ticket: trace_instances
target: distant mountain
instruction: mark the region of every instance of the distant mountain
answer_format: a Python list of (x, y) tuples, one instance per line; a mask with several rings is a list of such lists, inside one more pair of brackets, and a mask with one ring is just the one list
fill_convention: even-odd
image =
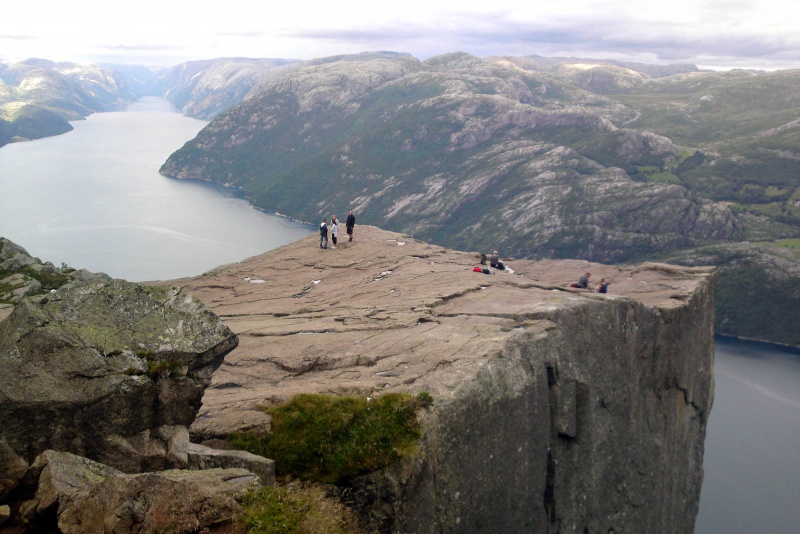
[(220, 58), (211, 60), (195, 61), (181, 64), (171, 68), (160, 70), (149, 91), (164, 97), (188, 116), (208, 120), (245, 99), (252, 87), (268, 73), (297, 61), (281, 59)]
[(678, 157), (679, 149), (666, 137), (613, 125), (634, 117), (634, 112), (610, 100), (541, 74), (520, 69), (501, 61), (484, 60), (465, 54), (450, 54), (421, 62), (409, 56), (390, 55), (353, 57), (290, 67), (260, 82), (260, 92), (218, 118), (166, 162), (161, 172), (172, 176), (202, 178), (245, 188), (258, 205), (310, 221), (351, 208), (375, 224), (461, 249), (484, 250), (499, 248), (517, 257), (583, 257), (597, 261), (623, 261), (648, 252), (668, 250), (731, 237), (736, 231), (735, 221), (727, 207), (703, 201), (679, 185), (633, 182), (623, 168), (648, 165), (661, 168)]
[(0, 64), (0, 146), (13, 141), (35, 139), (66, 132), (72, 129), (68, 121), (84, 118), (92, 113), (109, 109), (114, 106), (135, 100), (138, 95), (129, 79), (121, 73), (92, 65), (69, 63), (60, 63), (39, 59), (31, 59), (10, 65)]
[[(310, 221), (354, 208), (361, 220), (454, 248), (482, 251), (498, 248), (505, 255), (523, 258), (570, 257), (610, 263), (669, 256), (692, 264), (697, 258), (681, 252), (738, 241), (800, 238), (800, 173), (795, 172), (798, 150), (797, 73), (701, 72), (692, 66), (676, 67), (678, 75), (634, 65), (561, 61), (545, 64), (533, 58), (480, 58), (457, 52), (422, 61), (394, 53), (373, 53), (304, 62), (270, 74), (255, 85), (245, 101), (220, 115), (164, 164), (161, 172), (170, 176), (205, 179), (244, 188), (258, 206)], [(719, 331), (735, 334), (745, 322), (753, 307), (743, 306), (729, 314)], [(725, 289), (744, 264), (730, 263), (731, 255), (704, 255), (725, 264), (719, 285)], [(794, 281), (786, 266), (767, 272), (771, 280)], [(774, 323), (773, 331), (800, 326), (796, 315)], [(800, 302), (800, 283), (786, 290), (790, 302)], [(762, 339), (785, 339), (765, 330)], [(787, 265), (800, 260), (789, 251)]]
[(147, 94), (164, 96), (189, 116), (215, 120), (167, 161), (161, 171), (174, 177), (204, 179), (245, 188), (257, 206), (309, 221), (354, 209), (360, 220), (458, 249), (485, 251), (497, 248), (503, 255), (521, 258), (570, 257), (612, 263), (658, 258), (685, 264), (720, 264), (718, 331), (800, 345), (789, 333), (800, 329), (800, 71), (702, 71), (693, 65), (658, 66), (583, 58), (499, 57), (483, 59), (460, 52), (422, 60), (395, 52), (368, 52), (302, 62), (280, 59), (223, 58), (187, 63), (155, 72), (144, 66), (86, 66), (33, 59), (0, 67), (0, 144), (69, 131), (71, 121)]
[(131, 102), (144, 95), (162, 96), (189, 116), (207, 120), (245, 99), (253, 86), (271, 72), (298, 61), (277, 59), (221, 58), (187, 63), (168, 68), (154, 69), (146, 66), (114, 64), (93, 65), (55, 62), (42, 59), (30, 59), (10, 65), (0, 64), (0, 146), (11, 142), (45, 137), (71, 131), (69, 121), (81, 119), (95, 112), (107, 110), (120, 104)]

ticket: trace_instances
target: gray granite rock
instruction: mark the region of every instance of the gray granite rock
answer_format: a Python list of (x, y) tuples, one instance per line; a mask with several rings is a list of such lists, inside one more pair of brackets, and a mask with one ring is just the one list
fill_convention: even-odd
[(187, 465), (188, 430), (201, 404), (201, 398), (213, 372), (238, 341), (235, 335), (198, 300), (174, 287), (144, 287), (120, 280), (88, 282), (66, 286), (34, 302), (23, 299), (0, 325), (0, 419), (3, 438), (16, 453), (29, 462), (46, 449), (73, 452), (130, 473)]
[(218, 468), (239, 468), (246, 469), (258, 476), (260, 485), (275, 485), (275, 461), (245, 451), (216, 449), (211, 447), (193, 443), (189, 445), (188, 458), (188, 469), (199, 470)]
[[(333, 250), (320, 250), (314, 236), (255, 258), (179, 283), (199, 297), (236, 332), (242, 342), (214, 375), (191, 433), (213, 438), (213, 428), (247, 427), (260, 409), (303, 393), (331, 393), (375, 397), (387, 392), (429, 392), (435, 401), (431, 410), (421, 414), (424, 433), (417, 456), (354, 482), (351, 497), (374, 529), (386, 532), (691, 532), (697, 512), (702, 475), (703, 441), (713, 393), (713, 334), (715, 269), (648, 264), (623, 268), (574, 260), (506, 261), (515, 273), (497, 271), (492, 276), (471, 272), (480, 262), (480, 254), (453, 251), (367, 226), (357, 226), (356, 239)], [(608, 295), (568, 287), (586, 270), (611, 282)]]
[(236, 497), (258, 486), (258, 477), (243, 469), (211, 469), (203, 471), (170, 470), (157, 473), (121, 474), (109, 477), (76, 496), (71, 505), (58, 514), (58, 528), (65, 534), (86, 534), (100, 532), (160, 532), (177, 534), (205, 532), (231, 524), (241, 514), (241, 508), (236, 501)]
[(0, 502), (2, 502), (19, 483), (25, 474), (28, 467), (28, 463), (16, 454), (14, 450), (7, 444), (2, 436), (0, 436)]

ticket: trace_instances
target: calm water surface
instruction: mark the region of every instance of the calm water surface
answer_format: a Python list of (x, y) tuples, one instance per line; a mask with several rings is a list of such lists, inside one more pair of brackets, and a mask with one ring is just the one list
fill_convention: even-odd
[[(239, 261), (308, 235), (313, 228), (255, 210), (237, 192), (211, 184), (173, 180), (159, 175), (157, 170), (167, 157), (204, 126), (204, 122), (180, 116), (162, 99), (146, 99), (120, 112), (97, 114), (73, 124), (76, 130), (61, 136), (0, 148), (0, 233), (43, 260), (99, 271), (134, 281), (166, 279), (199, 274), (218, 265)], [(715, 364), (716, 396), (708, 427), (705, 457), (705, 477), (696, 529), (698, 534), (800, 533), (800, 354), (763, 344), (718, 339)]]
[(238, 191), (203, 182), (175, 180), (158, 175), (158, 170), (169, 155), (194, 136), (207, 122), (181, 116), (165, 100), (149, 98), (133, 104), (122, 111), (94, 114), (84, 121), (72, 122), (75, 130), (63, 135), (30, 142), (7, 145), (0, 150), (0, 234), (25, 248), (33, 255), (58, 266), (62, 263), (134, 281), (166, 279), (200, 274), (216, 266), (239, 261), (304, 237), (312, 231), (311, 227), (253, 209)]
[(800, 530), (800, 352), (760, 343), (717, 338), (715, 357), (715, 399), (707, 430), (704, 461), (705, 474), (695, 532), (699, 534), (797, 534)]

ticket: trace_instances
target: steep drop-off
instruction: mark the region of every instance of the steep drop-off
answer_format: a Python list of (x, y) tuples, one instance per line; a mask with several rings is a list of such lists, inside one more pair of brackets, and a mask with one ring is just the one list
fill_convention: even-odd
[[(509, 261), (516, 273), (496, 271), (494, 275), (472, 272), (480, 258), (370, 227), (356, 226), (355, 240), (323, 251), (314, 237), (180, 283), (203, 301), (239, 336), (240, 343), (215, 374), (191, 431), (195, 439), (226, 437), (231, 431), (269, 428), (268, 417), (258, 409), (301, 393), (324, 392), (374, 397), (390, 391), (430, 392), (435, 406), (423, 416), (424, 435), (417, 455), (395, 466), (353, 481), (352, 500), (377, 530), (396, 532), (692, 532), (702, 478), (703, 441), (713, 393), (714, 269), (645, 264), (625, 269), (579, 261)], [(612, 282), (607, 296), (567, 287), (587, 270)]]

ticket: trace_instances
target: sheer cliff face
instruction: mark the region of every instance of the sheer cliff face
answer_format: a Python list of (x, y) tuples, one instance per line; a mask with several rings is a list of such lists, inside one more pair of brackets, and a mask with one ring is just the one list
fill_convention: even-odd
[[(463, 531), (536, 532), (692, 532), (702, 480), (703, 439), (713, 391), (713, 275), (675, 271), (672, 275), (693, 277), (697, 284), (690, 294), (675, 294), (649, 305), (629, 298), (587, 302), (570, 309), (539, 314), (539, 319), (550, 324), (543, 331), (525, 332), (505, 342), (493, 362), (476, 374), (475, 380), (456, 393), (447, 407), (433, 417), (424, 457), (414, 464), (415, 475), (436, 490), (427, 495), (410, 489), (411, 476), (399, 471), (394, 474), (400, 514), (411, 532), (431, 531), (430, 524), (443, 525), (443, 531)], [(484, 313), (482, 300), (469, 293), (452, 300), (438, 312), (455, 316)], [(653, 265), (650, 275), (672, 277)], [(532, 264), (527, 274), (534, 277), (543, 268)], [(517, 310), (513, 302), (508, 303), (506, 313)]]
[[(424, 436), (417, 455), (401, 464), (355, 481), (354, 500), (375, 529), (395, 532), (691, 532), (696, 514), (702, 477), (703, 440), (712, 398), (714, 270), (649, 264), (626, 269), (578, 261), (508, 261), (516, 273), (500, 272), (490, 275), (471, 272), (480, 259), (474, 254), (451, 251), (370, 227), (356, 226), (356, 239), (333, 250), (320, 250), (314, 237), (184, 283), (225, 320), (241, 341), (216, 373), (191, 431), (198, 439), (222, 436), (233, 430), (267, 424), (257, 408), (305, 392), (335, 392), (373, 396), (389, 391), (430, 392), (436, 403), (424, 416)], [(587, 270), (612, 282), (607, 296), (567, 287)]]

